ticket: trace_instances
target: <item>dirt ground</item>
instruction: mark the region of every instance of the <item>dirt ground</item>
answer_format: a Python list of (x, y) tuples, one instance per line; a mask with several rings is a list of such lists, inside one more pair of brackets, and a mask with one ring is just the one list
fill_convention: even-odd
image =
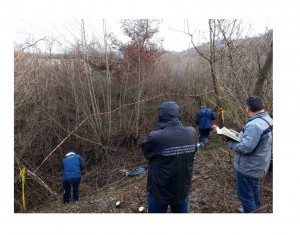
[[(237, 213), (237, 208), (241, 206), (236, 194), (235, 183), (235, 171), (233, 167), (233, 152), (229, 152), (226, 145), (220, 137), (213, 134), (205, 149), (197, 151), (194, 166), (194, 172), (189, 197), (189, 213)], [(71, 202), (69, 205), (63, 205), (61, 200), (52, 200), (40, 207), (28, 212), (31, 213), (140, 213), (138, 208), (144, 207), (142, 213), (147, 211), (146, 190), (147, 172), (139, 176), (129, 177), (121, 172), (118, 179), (112, 183), (103, 187), (96, 189), (92, 189), (87, 186), (90, 182), (86, 182), (83, 176), (80, 191), (80, 199), (77, 205)], [(261, 203), (261, 208), (255, 213), (273, 213), (273, 175), (270, 171), (265, 178), (260, 181)], [(116, 201), (120, 201), (120, 206), (116, 206)]]

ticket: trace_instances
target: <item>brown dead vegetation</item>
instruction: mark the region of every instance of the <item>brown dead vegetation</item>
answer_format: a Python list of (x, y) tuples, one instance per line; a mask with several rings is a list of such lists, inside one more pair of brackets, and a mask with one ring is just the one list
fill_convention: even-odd
[[(235, 187), (235, 171), (233, 167), (232, 153), (228, 151), (225, 144), (220, 137), (213, 133), (210, 141), (205, 150), (197, 152), (194, 164), (194, 170), (191, 187), (189, 195), (189, 213), (237, 213), (237, 208), (241, 206), (236, 194)], [(146, 183), (147, 177), (147, 173), (139, 176), (131, 177), (127, 177), (120, 170), (125, 168), (115, 165), (115, 169), (108, 172), (101, 172), (104, 178), (108, 178), (106, 174), (110, 175), (115, 179), (100, 187), (94, 182), (90, 182), (93, 177), (93, 170), (89, 173), (83, 176), (80, 191), (80, 200), (78, 204), (71, 203), (67, 206), (63, 205), (62, 200), (62, 192), (60, 192), (61, 198), (57, 200), (49, 198), (47, 203), (32, 209), (27, 213), (126, 213), (141, 213), (138, 211), (141, 206), (147, 208)], [(273, 179), (272, 172), (269, 172), (265, 178), (261, 180), (261, 208), (255, 213), (273, 213)], [(145, 164), (141, 152), (137, 150), (129, 155), (127, 159), (132, 158), (132, 163), (127, 165), (127, 169), (131, 169), (138, 165)], [(120, 206), (116, 207), (117, 201), (120, 201)], [(120, 152), (119, 156), (124, 155)]]
[[(58, 195), (62, 194), (61, 177), (61, 161), (66, 151), (71, 147), (76, 149), (85, 159), (88, 165), (82, 181), (82, 203), (67, 208), (61, 207), (60, 200), (52, 196), (35, 178), (27, 174), (25, 188), (27, 212), (42, 211), (59, 212), (77, 207), (79, 211), (114, 212), (111, 206), (122, 197), (129, 198), (120, 205), (119, 212), (134, 212), (139, 204), (145, 207), (145, 176), (134, 178), (126, 178), (119, 169), (131, 169), (138, 165), (146, 163), (138, 146), (141, 140), (153, 127), (157, 120), (157, 108), (163, 101), (175, 100), (181, 108), (182, 119), (185, 125), (194, 125), (194, 117), (201, 101), (205, 101), (215, 112), (219, 109), (217, 99), (221, 102), (225, 111), (225, 125), (231, 128), (241, 129), (244, 124), (244, 101), (247, 96), (252, 94), (262, 66), (268, 57), (273, 36), (271, 31), (257, 38), (222, 38), (228, 42), (221, 44), (222, 34), (215, 35), (215, 50), (209, 53), (215, 53), (214, 72), (218, 81), (219, 95), (215, 94), (209, 63), (197, 54), (196, 50), (190, 50), (180, 53), (166, 52), (150, 39), (158, 29), (150, 27), (154, 21), (144, 20), (124, 21), (124, 29), (132, 39), (127, 45), (112, 41), (122, 54), (114, 54), (106, 47), (96, 47), (95, 44), (83, 42), (72, 46), (67, 52), (59, 54), (47, 53), (41, 54), (37, 48), (34, 54), (30, 48), (15, 50), (14, 59), (14, 154), (14, 192), (15, 212), (22, 212), (21, 197), (22, 190), (19, 176), (22, 166), (35, 173)], [(190, 212), (232, 212), (234, 203), (229, 203), (235, 196), (233, 179), (234, 173), (228, 157), (226, 147), (217, 140), (212, 141), (205, 151), (197, 153), (194, 178), (191, 193)], [(267, 112), (273, 113), (273, 93), (272, 71), (268, 68), (264, 74), (264, 79), (261, 89)], [(197, 47), (204, 52), (209, 52), (209, 45), (204, 44)], [(199, 97), (180, 96), (197, 93)], [(271, 195), (272, 191), (263, 191), (267, 195)], [(36, 47), (36, 43), (30, 43), (31, 47)], [(268, 205), (272, 201), (266, 196)], [(268, 185), (268, 178), (262, 183)], [(152, 96), (157, 98), (144, 101)], [(84, 120), (80, 128), (75, 128)], [(52, 153), (45, 162), (48, 153)]]

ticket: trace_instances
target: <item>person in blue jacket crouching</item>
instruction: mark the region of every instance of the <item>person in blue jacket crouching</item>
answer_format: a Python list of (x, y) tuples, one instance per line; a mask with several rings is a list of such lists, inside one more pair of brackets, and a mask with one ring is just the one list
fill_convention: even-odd
[(62, 161), (62, 170), (63, 168), (62, 176), (64, 192), (63, 196), (63, 200), (64, 204), (69, 204), (71, 192), (71, 187), (73, 187), (73, 199), (76, 204), (79, 198), (79, 187), (81, 180), (81, 172), (85, 167), (85, 162), (83, 158), (78, 154), (76, 154), (74, 150), (70, 150), (65, 156), (65, 157)]

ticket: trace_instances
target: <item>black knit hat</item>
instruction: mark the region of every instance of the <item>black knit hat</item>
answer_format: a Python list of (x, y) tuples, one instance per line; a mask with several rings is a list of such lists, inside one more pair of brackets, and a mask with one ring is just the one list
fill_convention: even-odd
[(245, 103), (248, 108), (249, 106), (250, 111), (255, 112), (259, 111), (263, 109), (264, 109), (264, 105), (261, 99), (259, 98), (261, 97), (255, 96), (251, 96), (247, 98)]

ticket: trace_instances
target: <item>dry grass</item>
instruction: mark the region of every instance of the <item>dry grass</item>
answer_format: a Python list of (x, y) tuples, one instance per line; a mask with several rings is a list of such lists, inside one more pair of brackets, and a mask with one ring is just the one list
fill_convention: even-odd
[[(189, 196), (190, 199), (189, 208), (190, 213), (236, 213), (236, 209), (241, 206), (237, 197), (235, 189), (235, 172), (233, 165), (232, 152), (230, 157), (225, 144), (222, 141), (220, 137), (213, 133), (212, 137), (205, 150), (197, 152), (194, 167), (194, 175), (192, 180), (192, 184)], [(121, 176), (112, 183), (98, 189), (91, 187), (85, 176), (82, 178), (80, 200), (78, 204), (71, 203), (66, 206), (62, 204), (61, 200), (52, 200), (42, 206), (27, 212), (32, 213), (139, 213), (138, 210), (141, 206), (147, 208), (146, 191), (147, 173), (141, 176), (131, 177)], [(273, 177), (271, 172), (265, 178), (261, 180), (261, 208), (256, 212), (261, 213), (273, 213)], [(119, 208), (115, 205), (117, 201), (121, 202)]]

